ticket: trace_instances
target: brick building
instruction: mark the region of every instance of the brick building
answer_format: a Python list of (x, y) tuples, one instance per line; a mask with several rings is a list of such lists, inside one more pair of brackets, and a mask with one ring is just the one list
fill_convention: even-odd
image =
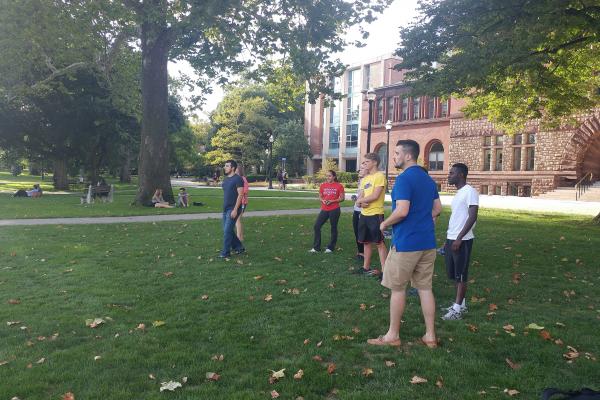
[[(449, 165), (458, 162), (466, 163), (470, 168), (469, 182), (483, 194), (523, 196), (537, 195), (562, 186), (571, 186), (591, 172), (597, 181), (600, 176), (600, 110), (577, 117), (578, 126), (566, 126), (556, 130), (543, 130), (535, 120), (529, 123), (524, 131), (512, 136), (504, 135), (486, 120), (467, 120), (459, 110), (465, 105), (465, 100), (452, 98), (445, 100), (435, 97), (410, 97), (403, 79), (403, 72), (391, 69), (399, 61), (391, 57), (382, 57), (375, 60), (349, 67), (343, 75), (335, 81), (335, 88), (347, 96), (332, 107), (325, 108), (323, 98), (314, 105), (306, 104), (305, 132), (314, 156), (308, 163), (309, 175), (319, 169), (324, 158), (333, 158), (342, 171), (355, 171), (367, 147), (368, 114), (369, 104), (364, 93), (370, 87), (377, 93), (372, 109), (371, 151), (378, 152), (384, 162), (380, 167), (383, 172), (387, 158), (387, 132), (384, 126), (388, 120), (392, 122), (389, 141), (391, 150), (399, 139), (413, 139), (421, 145), (420, 163), (424, 165), (442, 190), (448, 190), (446, 180)], [(389, 174), (391, 181), (397, 174), (390, 160)]]

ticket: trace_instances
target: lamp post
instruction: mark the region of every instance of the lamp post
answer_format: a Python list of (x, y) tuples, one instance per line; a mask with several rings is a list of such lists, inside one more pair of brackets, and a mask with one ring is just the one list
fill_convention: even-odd
[(372, 118), (373, 102), (374, 102), (376, 98), (376, 94), (374, 90), (373, 89), (369, 89), (366, 94), (366, 95), (368, 102), (369, 107), (368, 108), (368, 117), (367, 138), (367, 142), (366, 153), (370, 153), (371, 136), (372, 122)]
[(272, 180), (272, 170), (271, 172), (272, 164), (272, 150), (273, 146), (274, 138), (272, 134), (270, 134), (268, 139), (269, 143), (269, 147), (268, 151), (269, 155), (268, 174), (268, 180), (269, 182), (268, 189), (273, 189)]
[(392, 121), (388, 120), (386, 123), (385, 127), (387, 132), (387, 136), (386, 151), (387, 152), (386, 157), (385, 175), (386, 183), (385, 190), (387, 194), (389, 192), (388, 177), (389, 156), (390, 152), (389, 147), (390, 136), (390, 132), (392, 127)]

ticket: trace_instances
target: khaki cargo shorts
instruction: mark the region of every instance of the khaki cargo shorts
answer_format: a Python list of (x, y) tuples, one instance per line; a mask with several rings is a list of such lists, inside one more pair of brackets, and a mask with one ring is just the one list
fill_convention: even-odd
[(432, 288), (432, 280), (436, 255), (435, 249), (421, 251), (405, 252), (397, 252), (393, 246), (387, 257), (384, 267), (382, 285), (394, 291), (402, 291), (406, 289), (408, 282), (411, 282), (411, 286), (417, 289), (426, 290)]

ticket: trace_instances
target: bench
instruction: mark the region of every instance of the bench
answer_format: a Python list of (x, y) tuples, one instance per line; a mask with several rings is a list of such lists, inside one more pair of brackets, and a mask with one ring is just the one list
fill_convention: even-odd
[(84, 191), (84, 196), (82, 196), (81, 201), (82, 204), (92, 204), (97, 197), (102, 201), (112, 203), (113, 201), (114, 189), (114, 185), (103, 185), (97, 186), (89, 185), (88, 189)]

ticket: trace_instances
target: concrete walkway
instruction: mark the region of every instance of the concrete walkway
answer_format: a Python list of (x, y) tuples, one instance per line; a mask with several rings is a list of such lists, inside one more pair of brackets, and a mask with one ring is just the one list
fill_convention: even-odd
[[(140, 216), (112, 217), (83, 217), (61, 218), (29, 219), (10, 219), (0, 220), (0, 226), (52, 225), (56, 224), (61, 225), (100, 224), (131, 223), (163, 222), (168, 221), (190, 221), (195, 220), (218, 219), (222, 219), (222, 213), (199, 213), (195, 214), (152, 215)], [(320, 209), (300, 209), (296, 210), (281, 210), (249, 211), (244, 213), (244, 217), (259, 217), (272, 216), (295, 215), (317, 215)], [(348, 212), (352, 211), (352, 207), (342, 207), (342, 212)]]

